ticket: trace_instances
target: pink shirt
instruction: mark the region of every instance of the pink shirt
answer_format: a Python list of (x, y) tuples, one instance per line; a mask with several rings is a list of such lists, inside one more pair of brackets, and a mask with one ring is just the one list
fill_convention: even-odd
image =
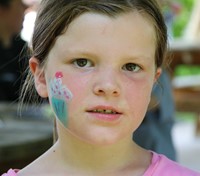
[(153, 152), (153, 155), (151, 164), (144, 174), (143, 176), (200, 176), (200, 173), (193, 171), (187, 168), (182, 166), (175, 162), (167, 158), (166, 156), (158, 154)]
[[(175, 162), (170, 160), (166, 157), (163, 155), (162, 155), (152, 152), (153, 154), (152, 160), (151, 164), (146, 171), (143, 176), (200, 176), (200, 173), (198, 173), (196, 172), (179, 165), (179, 164)], [(6, 173), (1, 176), (17, 176), (17, 172), (20, 170), (13, 170), (11, 169)]]
[(16, 170), (11, 169), (6, 173), (1, 176), (17, 176), (17, 172), (20, 170), (14, 169)]

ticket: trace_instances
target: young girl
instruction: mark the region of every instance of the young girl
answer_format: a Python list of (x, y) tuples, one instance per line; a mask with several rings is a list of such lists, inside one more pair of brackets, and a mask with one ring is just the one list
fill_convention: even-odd
[(50, 0), (43, 0), (37, 18), (32, 43), (33, 54), (29, 62), (32, 75), (27, 78), (24, 89), (28, 92), (33, 89), (31, 82), (33, 77), (36, 90), (41, 97), (48, 98), (56, 117), (58, 140), (47, 152), (22, 170), (9, 170), (9, 173), (3, 175), (16, 176), (52, 176), (137, 176), (200, 176), (200, 174), (180, 166), (162, 155), (142, 149), (132, 141), (132, 134), (138, 127), (144, 118), (150, 99), (152, 88), (161, 73), (161, 67), (164, 62), (167, 45), (166, 27), (155, 0)]

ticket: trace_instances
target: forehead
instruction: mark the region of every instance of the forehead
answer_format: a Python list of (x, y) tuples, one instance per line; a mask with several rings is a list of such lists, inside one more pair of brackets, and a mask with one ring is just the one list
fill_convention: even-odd
[[(128, 52), (135, 49), (135, 51), (139, 49), (140, 53), (145, 51), (153, 57), (155, 53), (155, 45), (156, 41), (155, 34), (155, 30), (152, 22), (148, 18), (135, 11), (127, 13), (123, 13), (117, 16), (113, 17), (95, 13), (85, 13), (81, 15), (71, 22), (64, 34), (58, 37), (52, 50), (55, 51), (58, 49), (62, 51), (67, 51), (75, 49), (90, 50), (97, 50), (103, 52), (110, 50), (115, 51), (122, 49)], [(69, 47), (62, 47), (67, 46)]]
[(72, 30), (76, 29), (82, 26), (82, 28), (84, 28), (88, 26), (86, 25), (93, 26), (94, 26), (94, 30), (96, 25), (97, 27), (103, 24), (108, 27), (110, 26), (109, 23), (112, 22), (113, 22), (117, 25), (115, 26), (121, 27), (124, 25), (127, 27), (129, 24), (129, 27), (137, 27), (148, 27), (145, 29), (149, 30), (150, 29), (149, 33), (150, 31), (153, 35), (155, 33), (154, 29), (154, 25), (153, 22), (149, 16), (143, 12), (143, 14), (141, 11), (141, 13), (136, 10), (133, 10), (135, 11), (124, 13), (120, 13), (114, 16), (110, 16), (103, 14), (88, 12), (84, 13), (76, 18), (69, 24), (68, 29), (67, 28), (68, 33)]

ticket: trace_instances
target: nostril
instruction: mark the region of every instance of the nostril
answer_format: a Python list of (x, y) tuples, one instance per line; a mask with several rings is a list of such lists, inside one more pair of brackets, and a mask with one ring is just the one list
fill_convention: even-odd
[(99, 89), (97, 92), (96, 90), (97, 94), (101, 95), (105, 93), (102, 89)]
[(119, 92), (117, 91), (113, 91), (113, 95), (119, 95)]
[(113, 84), (103, 83), (105, 84), (95, 85), (94, 89), (94, 93), (98, 95), (113, 96), (118, 96), (120, 93), (119, 87), (112, 85)]
[(98, 90), (98, 92), (103, 93), (105, 91), (101, 90)]

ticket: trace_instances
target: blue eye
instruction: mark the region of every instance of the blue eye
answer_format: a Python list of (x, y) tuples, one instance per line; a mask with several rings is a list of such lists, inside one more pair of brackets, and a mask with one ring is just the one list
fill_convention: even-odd
[(140, 70), (141, 69), (140, 66), (136, 65), (138, 64), (130, 63), (128, 63), (126, 64), (121, 68), (127, 71), (134, 72), (136, 72)]
[(74, 65), (78, 67), (91, 67), (92, 66), (92, 62), (87, 59), (83, 58), (79, 58), (81, 59), (75, 59), (73, 62)]

